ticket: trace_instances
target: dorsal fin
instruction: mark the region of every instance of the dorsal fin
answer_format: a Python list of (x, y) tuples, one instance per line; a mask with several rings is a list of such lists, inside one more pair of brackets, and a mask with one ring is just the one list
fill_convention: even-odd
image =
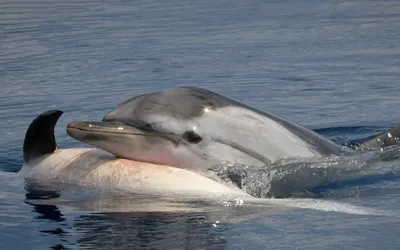
[(398, 125), (398, 126), (387, 131), (368, 141), (361, 144), (360, 147), (361, 150), (369, 150), (378, 148), (382, 148), (400, 143), (400, 125)]
[(24, 141), (23, 150), (23, 154), (24, 162), (27, 162), (33, 159), (41, 156), (47, 154), (51, 153), (55, 151), (57, 146), (55, 140), (54, 129), (59, 117), (64, 113), (59, 110), (51, 110), (42, 113), (33, 120), (27, 130)]

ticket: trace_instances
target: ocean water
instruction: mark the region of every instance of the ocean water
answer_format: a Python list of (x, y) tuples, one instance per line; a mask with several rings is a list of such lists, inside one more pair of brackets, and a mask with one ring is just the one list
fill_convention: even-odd
[[(62, 109), (65, 113), (56, 127), (56, 138), (60, 148), (84, 146), (66, 135), (65, 124), (77, 120), (99, 120), (116, 105), (135, 95), (182, 86), (196, 86), (210, 89), (302, 124), (342, 144), (363, 140), (400, 124), (400, 2), (396, 1), (168, 1), (8, 1), (0, 0), (0, 146), (0, 249), (398, 249), (400, 224), (400, 161), (377, 162), (373, 168), (365, 169), (363, 165), (355, 164), (357, 171), (339, 176), (335, 185), (320, 185), (320, 189), (309, 190), (310, 194), (281, 199), (264, 199), (256, 202), (238, 201), (206, 201), (186, 202), (158, 197), (122, 196), (72, 188), (58, 198), (36, 199), (25, 190), (23, 181), (16, 173), (22, 165), (22, 144), (27, 126), (37, 114), (50, 109)], [(307, 166), (295, 164), (282, 176), (295, 180), (311, 181)], [(330, 171), (336, 167), (326, 166)]]

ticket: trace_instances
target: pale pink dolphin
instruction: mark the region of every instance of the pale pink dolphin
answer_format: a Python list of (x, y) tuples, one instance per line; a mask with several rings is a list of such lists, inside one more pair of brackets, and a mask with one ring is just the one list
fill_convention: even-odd
[(200, 170), (192, 169), (187, 169), (132, 160), (117, 158), (113, 155), (100, 149), (92, 148), (81, 148), (57, 149), (54, 134), (54, 128), (57, 121), (63, 112), (54, 110), (42, 113), (33, 121), (27, 131), (24, 143), (24, 164), (19, 174), (23, 176), (28, 183), (37, 183), (41, 185), (47, 185), (70, 184), (85, 187), (118, 190), (137, 193), (168, 194), (180, 194), (210, 197), (214, 196), (237, 197), (246, 197), (250, 196), (233, 185), (211, 179)]

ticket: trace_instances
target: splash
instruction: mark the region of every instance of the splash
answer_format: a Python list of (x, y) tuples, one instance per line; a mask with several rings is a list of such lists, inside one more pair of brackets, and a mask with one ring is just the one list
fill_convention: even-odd
[(226, 163), (208, 170), (211, 177), (216, 176), (223, 181), (230, 182), (242, 189), (246, 192), (255, 197), (266, 198), (310, 197), (316, 196), (322, 190), (344, 186), (353, 183), (357, 184), (365, 182), (366, 179), (372, 182), (381, 180), (384, 177), (389, 175), (400, 178), (400, 147), (391, 147), (373, 152), (365, 152), (352, 156), (337, 156), (325, 158), (303, 159), (283, 159), (273, 164), (260, 167)]

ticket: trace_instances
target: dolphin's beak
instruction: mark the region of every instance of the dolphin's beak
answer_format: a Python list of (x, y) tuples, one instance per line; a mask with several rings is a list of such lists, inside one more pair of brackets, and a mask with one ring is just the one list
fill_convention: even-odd
[(117, 134), (121, 135), (125, 134), (136, 135), (140, 135), (145, 136), (145, 133), (143, 131), (131, 126), (122, 123), (116, 122), (73, 122), (67, 125), (67, 133), (73, 138), (85, 142), (85, 137), (89, 137), (92, 139), (97, 136), (103, 136), (107, 134), (110, 136), (113, 134)]
[(120, 122), (108, 121), (103, 122), (73, 122), (67, 125), (67, 133), (73, 138), (82, 142), (90, 144), (96, 146), (100, 145), (94, 145), (92, 141), (108, 141), (119, 138), (123, 137), (127, 137), (139, 139), (143, 139), (142, 137), (158, 137), (169, 140), (177, 144), (179, 139), (176, 135), (167, 134), (154, 131), (144, 131), (135, 127)]
[(149, 148), (167, 141), (173, 145), (177, 145), (181, 140), (179, 136), (157, 132), (158, 131), (144, 131), (132, 126), (120, 122), (110, 121), (104, 122), (73, 122), (67, 125), (67, 134), (77, 140), (104, 150), (120, 157), (132, 159), (131, 155), (133, 151), (138, 152), (146, 152)]
[(136, 127), (119, 122), (113, 121), (106, 121), (102, 122), (73, 122), (67, 125), (67, 131), (68, 135), (77, 140), (108, 152), (118, 157), (133, 160), (158, 164), (179, 167), (198, 169), (206, 169), (212, 165), (218, 165), (220, 160), (207, 159), (204, 155), (200, 155), (194, 151), (189, 147), (181, 146), (187, 144), (181, 135), (165, 133), (152, 130), (142, 130)]

